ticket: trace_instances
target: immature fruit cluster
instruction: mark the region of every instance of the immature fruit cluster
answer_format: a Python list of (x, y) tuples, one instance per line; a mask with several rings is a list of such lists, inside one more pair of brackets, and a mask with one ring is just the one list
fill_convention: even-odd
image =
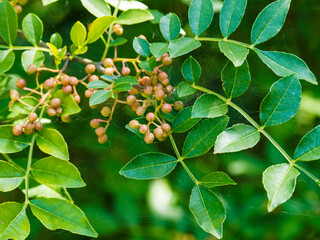
[(35, 131), (41, 131), (43, 128), (43, 126), (41, 122), (39, 121), (35, 121), (38, 119), (38, 115), (34, 112), (31, 112), (28, 116), (26, 120), (29, 121), (24, 125), (14, 125), (12, 129), (12, 131), (13, 135), (18, 136), (20, 136), (23, 132), (27, 135), (29, 135), (33, 133)]
[(52, 117), (55, 116), (60, 116), (62, 114), (63, 110), (60, 106), (61, 106), (61, 99), (57, 98), (53, 98), (50, 102), (50, 106), (47, 111), (48, 115)]

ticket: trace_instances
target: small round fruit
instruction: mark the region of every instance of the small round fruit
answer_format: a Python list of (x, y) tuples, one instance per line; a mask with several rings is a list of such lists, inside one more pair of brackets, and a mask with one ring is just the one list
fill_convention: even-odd
[(171, 112), (172, 110), (172, 106), (170, 104), (164, 103), (166, 104), (163, 104), (161, 108), (162, 112), (167, 114)]
[(34, 130), (35, 128), (35, 124), (32, 122), (28, 122), (25, 126), (25, 131), (26, 129), (30, 130)]
[(107, 67), (106, 69), (105, 67), (104, 74), (112, 76), (114, 73), (114, 68), (112, 67)]
[(56, 115), (56, 110), (53, 108), (49, 108), (47, 111), (48, 115), (52, 117)]
[(157, 84), (153, 87), (154, 91), (163, 90), (164, 89), (162, 84), (159, 83)]
[(126, 76), (130, 75), (131, 70), (129, 70), (131, 69), (127, 67), (123, 67), (121, 71), (121, 74), (124, 76)]
[(73, 86), (77, 86), (79, 82), (79, 80), (75, 77), (70, 77), (70, 85)]
[(136, 111), (139, 106), (140, 108), (140, 106), (139, 102), (135, 102), (135, 103), (131, 105), (133, 111)]
[(165, 91), (170, 94), (171, 92), (172, 94), (173, 89), (172, 85), (168, 85), (167, 87), (166, 85)]
[(89, 98), (94, 94), (94, 90), (92, 89), (87, 89), (84, 94), (85, 94), (86, 99), (87, 98)]
[(27, 71), (29, 74), (35, 74), (33, 73), (37, 72), (37, 66), (33, 64), (32, 64), (28, 66)]
[(90, 126), (95, 129), (96, 127), (97, 129), (100, 125), (100, 121), (101, 123), (100, 119), (92, 119), (90, 122)]
[(95, 131), (96, 135), (101, 136), (105, 135), (106, 131), (107, 130), (103, 127), (98, 127), (98, 129), (97, 127)]
[(165, 79), (164, 78), (161, 82), (163, 86), (167, 86), (171, 83), (170, 82), (168, 78)]
[(160, 82), (165, 79), (168, 79), (168, 77), (167, 73), (164, 72), (160, 72), (158, 75), (158, 79)]
[(61, 120), (65, 123), (67, 123), (71, 122), (71, 116), (69, 115), (64, 115), (66, 116), (61, 116)]
[(130, 105), (135, 103), (137, 99), (136, 98), (134, 95), (129, 95), (126, 100), (126, 102)]
[(35, 122), (35, 130), (37, 131), (41, 131), (43, 129), (43, 125), (40, 121), (36, 121), (38, 122)]
[(14, 89), (10, 91), (10, 97), (12, 101), (17, 101), (19, 99), (20, 95), (18, 91)]
[(109, 117), (111, 113), (111, 109), (107, 106), (106, 106), (102, 108), (101, 111), (101, 115), (104, 117)]
[(136, 110), (136, 114), (139, 116), (143, 116), (143, 114), (144, 114), (146, 109), (143, 107), (139, 106)]
[(19, 3), (19, 4), (24, 5), (28, 3), (28, 0), (20, 0)]
[(133, 87), (132, 89), (127, 92), (131, 95), (135, 95), (140, 94), (140, 92), (137, 88)]
[(106, 58), (105, 60), (104, 58), (103, 65), (106, 69), (107, 68), (113, 67), (113, 63), (114, 64), (112, 59), (110, 58)]
[(89, 82), (98, 81), (99, 79), (100, 78), (96, 75), (93, 75), (89, 77)]
[(176, 101), (173, 106), (175, 110), (179, 111), (183, 109), (183, 102), (181, 101)]
[(63, 109), (60, 107), (59, 106), (56, 110), (56, 115), (60, 116), (63, 112)]
[(22, 134), (23, 130), (23, 126), (21, 125), (15, 125), (14, 127), (13, 125), (12, 131), (13, 135), (18, 136), (20, 136)]
[(143, 91), (146, 96), (151, 96), (153, 93), (153, 87), (151, 86), (146, 86)]
[(169, 124), (165, 123), (166, 124), (162, 124), (161, 127), (164, 132), (169, 133), (171, 130), (171, 126)]
[(118, 36), (123, 34), (123, 29), (122, 25), (118, 24), (115, 24), (113, 27), (113, 31), (117, 36), (118, 34)]
[(94, 64), (88, 64), (87, 66), (86, 64), (85, 71), (87, 74), (93, 74), (95, 72), (96, 68)]
[(155, 93), (155, 98), (158, 100), (163, 100), (165, 97), (165, 92), (162, 90), (157, 90)]
[(17, 80), (15, 84), (17, 88), (22, 89), (27, 86), (26, 85), (27, 83), (25, 82), (27, 81), (21, 78)]
[(63, 75), (60, 80), (61, 84), (65, 86), (70, 84), (70, 77), (67, 75)]
[(19, 5), (15, 5), (14, 8), (14, 9), (18, 15), (19, 14), (22, 12), (22, 7)]
[(139, 128), (139, 132), (142, 134), (146, 134), (149, 130), (149, 129), (148, 125), (144, 124), (141, 124)]
[(49, 79), (48, 79), (43, 83), (43, 87), (47, 90), (53, 89), (55, 85), (55, 79), (51, 78)]
[(140, 38), (146, 40), (148, 39), (143, 35), (139, 35), (138, 38)]
[(142, 79), (142, 85), (145, 86), (151, 86), (151, 81), (150, 77), (144, 76)]
[(32, 122), (36, 121), (38, 117), (38, 116), (35, 112), (31, 112), (30, 114), (29, 112), (28, 119), (31, 123)]
[(101, 144), (103, 144), (107, 142), (108, 140), (108, 138), (106, 134), (103, 135), (98, 137), (98, 142)]
[(169, 57), (167, 56), (162, 59), (162, 63), (166, 66), (173, 64), (172, 63), (172, 59)]
[(154, 121), (156, 117), (155, 114), (150, 112), (150, 114), (149, 112), (146, 116), (147, 121), (152, 122)]
[(129, 123), (129, 127), (132, 129), (138, 129), (140, 127), (140, 123), (136, 120), (131, 120)]
[(158, 140), (162, 139), (162, 138), (164, 134), (164, 130), (163, 132), (162, 128), (159, 127), (155, 129), (154, 130), (153, 132), (155, 136)]
[(62, 89), (65, 94), (70, 94), (72, 91), (72, 86), (68, 85), (64, 86), (63, 85)]
[(50, 106), (55, 109), (59, 107), (60, 107), (61, 103), (61, 99), (57, 98), (53, 98), (50, 102)]
[(81, 96), (80, 98), (79, 94), (76, 93), (72, 95), (73, 98), (77, 104), (79, 104), (81, 100)]
[(145, 135), (144, 140), (147, 144), (152, 144), (154, 141), (155, 137), (153, 133), (149, 132), (148, 131)]

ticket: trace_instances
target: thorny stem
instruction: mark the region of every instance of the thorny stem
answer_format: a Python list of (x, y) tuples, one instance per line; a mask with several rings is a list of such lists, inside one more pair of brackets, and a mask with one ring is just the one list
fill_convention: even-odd
[(314, 176), (309, 172), (305, 169), (295, 163), (295, 162), (289, 155), (264, 129), (265, 128), (261, 126), (254, 120), (242, 109), (237, 105), (230, 101), (230, 100), (215, 92), (206, 88), (194, 85), (193, 84), (193, 88), (201, 91), (207, 93), (217, 96), (219, 98), (238, 112), (254, 127), (270, 141), (278, 150), (285, 158), (289, 163), (292, 166), (296, 167), (302, 171), (309, 177), (317, 183), (320, 188), (320, 180)]

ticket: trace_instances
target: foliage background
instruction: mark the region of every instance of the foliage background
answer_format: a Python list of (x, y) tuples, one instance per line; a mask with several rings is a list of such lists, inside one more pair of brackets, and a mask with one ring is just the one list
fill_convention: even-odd
[[(72, 124), (65, 124), (57, 120), (52, 123), (61, 131), (69, 145), (70, 159), (80, 170), (87, 187), (82, 189), (70, 190), (75, 201), (85, 212), (99, 234), (99, 239), (157, 240), (172, 240), (215, 239), (202, 231), (188, 210), (188, 202), (191, 189), (193, 185), (184, 171), (178, 167), (168, 178), (154, 181), (139, 181), (127, 179), (118, 174), (121, 167), (137, 154), (152, 150), (173, 153), (170, 144), (164, 143), (147, 145), (124, 128), (134, 114), (128, 107), (121, 107), (116, 111), (114, 120), (109, 132), (110, 141), (105, 145), (99, 145), (88, 121), (99, 114), (88, 107), (87, 100), (83, 100), (81, 106), (83, 111), (73, 119)], [(317, 185), (305, 177), (298, 178), (297, 190), (292, 198), (273, 212), (268, 214), (266, 209), (267, 199), (261, 180), (263, 170), (270, 165), (283, 162), (283, 158), (271, 144), (263, 138), (253, 150), (233, 154), (215, 155), (210, 152), (202, 157), (186, 161), (198, 177), (217, 170), (226, 171), (239, 185), (224, 188), (219, 193), (226, 203), (228, 217), (224, 227), (224, 239), (320, 239), (320, 191)], [(279, 50), (293, 53), (305, 60), (318, 79), (320, 79), (320, 5), (318, 0), (294, 0), (292, 4), (284, 27), (278, 35), (264, 44), (263, 50)], [(31, 11), (37, 14), (45, 24), (44, 40), (48, 42), (52, 33), (59, 32), (68, 45), (71, 26), (78, 20), (86, 25), (95, 18), (83, 8), (79, 0), (66, 1), (62, 0), (46, 7), (38, 0), (30, 0), (19, 19)], [(320, 122), (320, 88), (302, 81), (303, 89), (302, 103), (298, 115), (286, 124), (268, 129), (271, 135), (289, 152), (293, 152), (300, 138)], [(252, 77), (252, 84), (245, 96), (235, 101), (257, 120), (260, 102), (267, 93), (270, 87), (278, 78), (251, 53), (248, 58)], [(221, 90), (220, 73), (227, 60), (219, 51), (216, 43), (209, 43), (191, 54), (201, 63), (203, 71), (201, 80), (203, 85), (216, 90)], [(151, 43), (162, 39), (158, 26), (150, 23), (145, 23), (130, 27), (125, 27), (124, 37), (129, 39), (128, 43), (119, 49), (119, 56), (135, 56), (132, 46), (132, 37), (144, 34)], [(182, 26), (187, 34), (191, 34), (187, 21), (188, 0), (149, 0), (144, 2), (151, 9), (157, 9), (164, 13), (175, 12), (182, 21)], [(239, 29), (231, 38), (249, 43), (250, 30), (256, 16), (270, 1), (262, 0), (249, 0), (247, 10)], [(45, 229), (37, 219), (29, 215), (32, 227), (29, 239), (56, 239), (90, 239), (61, 231), (52, 232)], [(175, 60), (169, 70), (172, 83), (176, 85), (182, 78), (178, 68), (187, 56)], [(97, 61), (101, 56), (102, 43), (98, 41), (85, 56)], [(27, 78), (19, 61), (15, 65), (8, 73), (16, 80), (19, 76)], [(0, 194), (0, 202), (22, 198), (22, 194), (17, 190), (8, 194)], [(220, 36), (217, 13), (213, 23), (205, 34), (213, 36)], [(84, 67), (73, 62), (70, 70), (76, 76), (84, 76)], [(319, 162), (308, 162), (309, 170), (320, 177)], [(231, 109), (231, 124), (246, 121), (238, 114)], [(8, 99), (0, 100), (0, 112), (5, 110)], [(22, 158), (26, 157), (26, 151), (15, 155)], [(180, 133), (180, 143), (180, 147), (185, 136)], [(192, 104), (193, 100), (188, 98), (185, 105)], [(36, 156), (43, 157), (39, 151)], [(8, 94), (0, 91), (1, 96)]]

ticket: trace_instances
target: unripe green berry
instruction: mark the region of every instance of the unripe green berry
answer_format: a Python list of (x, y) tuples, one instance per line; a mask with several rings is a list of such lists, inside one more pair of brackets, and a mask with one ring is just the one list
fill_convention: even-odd
[(28, 66), (27, 71), (29, 74), (35, 74), (33, 73), (37, 72), (37, 66), (33, 64), (32, 64)]
[(154, 142), (154, 138), (155, 138), (153, 133), (149, 132), (148, 131), (145, 135), (144, 140), (147, 144), (152, 144)]
[(36, 121), (38, 117), (38, 116), (35, 112), (31, 112), (30, 114), (29, 112), (28, 119), (31, 123), (32, 122)]
[(179, 101), (176, 101), (173, 106), (175, 110), (179, 111), (183, 109), (183, 102)]
[(166, 104), (163, 104), (161, 108), (162, 112), (167, 114), (171, 112), (172, 110), (172, 106), (170, 104), (164, 103)]
[(131, 120), (129, 123), (129, 127), (132, 129), (138, 129), (140, 127), (140, 123), (136, 120)]
[(61, 116), (61, 120), (65, 123), (67, 123), (71, 122), (71, 116), (69, 115), (64, 115), (66, 116)]
[(134, 95), (129, 95), (126, 100), (126, 102), (130, 105), (135, 103), (137, 99), (136, 98)]
[(105, 135), (106, 131), (107, 130), (103, 127), (98, 127), (95, 131), (96, 135), (101, 136)]
[(105, 117), (109, 117), (111, 113), (111, 109), (107, 106), (106, 106), (102, 108), (101, 111), (101, 115)]
[(87, 66), (86, 64), (85, 71), (87, 74), (93, 74), (95, 72), (96, 68), (94, 64), (88, 64)]
[(72, 87), (69, 85), (65, 85), (67, 86), (63, 86), (62, 89), (65, 94), (70, 94), (72, 91)]
[(139, 132), (142, 134), (146, 134), (149, 130), (149, 129), (148, 125), (144, 124), (141, 124), (139, 128)]
[(101, 144), (103, 144), (107, 142), (108, 140), (108, 138), (106, 134), (103, 135), (98, 137), (98, 142)]
[(149, 112), (146, 116), (147, 121), (152, 122), (154, 121), (156, 117), (155, 114), (150, 112), (150, 114)]
[(101, 123), (100, 119), (92, 119), (90, 122), (90, 126), (93, 128), (98, 128), (100, 125), (100, 121)]
[(41, 131), (43, 129), (43, 125), (40, 121), (36, 121), (38, 122), (35, 122), (35, 130), (37, 131)]
[(17, 88), (22, 89), (25, 87), (26, 87), (26, 81), (23, 79), (21, 78), (17, 80), (15, 84)]
[(18, 91), (14, 89), (10, 91), (10, 97), (12, 101), (17, 101), (19, 99), (20, 95)]
[(61, 99), (57, 98), (53, 98), (50, 102), (50, 106), (55, 109), (59, 107), (60, 107), (61, 103)]
[(155, 98), (158, 100), (163, 100), (165, 97), (165, 92), (162, 90), (157, 90), (155, 93)]
[(13, 135), (18, 136), (20, 136), (22, 134), (23, 130), (23, 126), (21, 125), (15, 125), (14, 127), (13, 125), (12, 131)]
[(109, 68), (113, 67), (113, 63), (114, 64), (112, 59), (110, 58), (106, 58), (105, 60), (104, 58), (103, 65), (105, 68)]

